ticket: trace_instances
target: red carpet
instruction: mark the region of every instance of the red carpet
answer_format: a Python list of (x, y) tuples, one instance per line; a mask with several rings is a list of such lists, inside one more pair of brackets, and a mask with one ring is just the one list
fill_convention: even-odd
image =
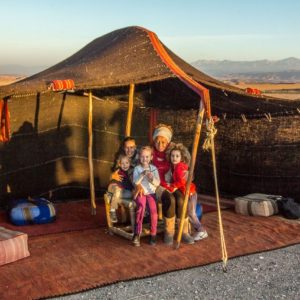
[[(11, 224), (8, 220), (5, 212), (0, 212), (0, 225), (8, 229), (19, 231), (26, 233), (30, 236), (44, 235), (48, 234), (80, 230), (96, 228), (103, 226), (106, 226), (105, 208), (103, 202), (97, 205), (96, 215), (91, 215), (91, 208), (89, 200), (82, 200), (82, 201), (59, 203), (55, 204), (57, 218), (55, 222), (47, 224), (39, 225), (15, 226)], [(207, 204), (202, 204), (204, 213), (214, 211), (217, 209), (213, 204), (209, 203)]]
[(87, 200), (73, 202), (61, 203), (55, 204), (56, 214), (57, 218), (55, 222), (47, 224), (37, 225), (15, 226), (10, 224), (4, 211), (0, 213), (0, 226), (13, 230), (20, 231), (26, 233), (30, 236), (44, 235), (48, 234), (80, 230), (88, 229), (97, 228), (101, 226), (106, 226), (105, 213), (104, 204), (97, 205), (96, 215), (91, 215), (91, 209), (90, 202)]
[[(77, 292), (125, 280), (140, 278), (171, 271), (203, 265), (214, 262), (220, 261), (219, 233), (216, 211), (204, 215), (203, 221), (209, 233), (208, 238), (193, 245), (182, 245), (177, 251), (164, 245), (161, 236), (156, 247), (148, 246), (146, 238), (142, 240), (141, 248), (133, 247), (129, 241), (117, 236), (111, 236), (105, 233), (105, 228), (98, 228), (47, 235), (34, 236), (29, 239), (29, 248), (31, 257), (0, 267), (0, 299), (34, 299), (54, 296)], [(300, 226), (299, 221), (286, 221), (278, 217), (249, 217), (238, 215), (226, 209), (223, 213), (223, 222), (228, 253), (229, 257), (264, 251), (300, 243)], [(227, 268), (230, 273), (230, 260)]]

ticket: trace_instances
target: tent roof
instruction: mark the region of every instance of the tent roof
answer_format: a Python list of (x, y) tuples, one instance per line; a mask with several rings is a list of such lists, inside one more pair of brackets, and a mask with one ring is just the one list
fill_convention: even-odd
[[(23, 80), (8, 86), (0, 87), (0, 96), (3, 97), (15, 94), (24, 93), (40, 92), (46, 90), (50, 82), (57, 79), (73, 79), (75, 83), (76, 89), (98, 89), (125, 86), (131, 83), (139, 84), (152, 83), (159, 81), (166, 80), (166, 86), (172, 86), (173, 90), (177, 86), (178, 78), (158, 53), (153, 41), (150, 37), (151, 33), (159, 41), (155, 34), (141, 27), (133, 26), (114, 31), (96, 39), (68, 58), (57, 64), (43, 71)], [(211, 94), (213, 110), (220, 112), (229, 112), (233, 110), (237, 112), (252, 113), (258, 111), (257, 106), (262, 106), (262, 99), (247, 95), (244, 91), (221, 82), (201, 72), (190, 65), (176, 55), (161, 43), (163, 49), (168, 54), (169, 58), (185, 75), (209, 89)], [(295, 104), (288, 101), (273, 100), (264, 98), (267, 102), (263, 103), (264, 111), (269, 112), (278, 111), (283, 107), (287, 108)], [(195, 102), (199, 103), (199, 95), (194, 95), (193, 99), (189, 98), (187, 102)], [(183, 88), (182, 84), (178, 91)]]

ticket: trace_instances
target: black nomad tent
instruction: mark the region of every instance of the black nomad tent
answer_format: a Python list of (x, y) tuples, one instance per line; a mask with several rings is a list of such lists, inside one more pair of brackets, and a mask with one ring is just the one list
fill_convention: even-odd
[[(7, 86), (0, 87), (0, 99), (7, 104), (10, 115), (10, 132), (8, 141), (0, 144), (0, 198), (9, 193), (20, 196), (33, 196), (49, 194), (54, 198), (72, 197), (90, 189), (90, 171), (92, 166), (95, 190), (100, 192), (107, 186), (115, 153), (126, 134), (130, 133), (140, 145), (149, 143), (149, 134), (156, 123), (168, 123), (174, 128), (174, 139), (191, 147), (192, 145), (200, 99), (202, 98), (206, 113), (218, 116), (220, 120), (215, 125), (218, 131), (215, 140), (217, 166), (220, 194), (239, 195), (251, 192), (264, 192), (299, 198), (300, 188), (299, 182), (300, 158), (300, 102), (248, 95), (244, 91), (228, 85), (206, 75), (185, 62), (160, 42), (156, 35), (152, 32), (140, 27), (126, 27), (112, 32), (96, 39), (70, 57), (48, 69), (23, 80)], [(214, 190), (210, 155), (198, 149), (195, 170), (195, 180), (201, 192), (210, 192)], [(71, 89), (58, 92), (50, 88), (54, 81), (71, 79), (75, 85)], [(132, 126), (128, 129), (128, 102), (132, 97)], [(89, 138), (93, 133), (93, 144)], [(205, 138), (205, 134), (201, 134), (201, 141)]]

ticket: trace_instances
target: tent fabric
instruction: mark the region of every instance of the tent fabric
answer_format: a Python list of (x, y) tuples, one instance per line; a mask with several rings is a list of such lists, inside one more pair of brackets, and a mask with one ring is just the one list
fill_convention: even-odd
[(203, 86), (194, 80), (190, 77), (181, 69), (176, 65), (162, 45), (155, 34), (152, 32), (148, 31), (148, 34), (153, 45), (160, 56), (161, 58), (165, 63), (180, 80), (197, 94), (200, 96), (204, 103), (208, 116), (212, 115), (211, 114), (210, 107), (210, 102), (209, 93), (208, 89)]
[[(197, 83), (209, 90), (212, 101), (212, 113), (227, 113), (227, 117), (231, 114), (240, 113), (261, 115), (265, 112), (271, 113), (285, 110), (297, 112), (295, 107), (299, 106), (300, 101), (273, 100), (268, 98), (249, 95), (244, 91), (221, 82), (199, 71), (177, 56), (158, 40), (157, 36), (148, 30), (137, 26), (132, 26), (114, 31), (96, 39), (68, 58), (57, 64), (39, 73), (11, 85), (0, 88), (0, 97), (8, 97), (14, 95), (46, 91), (48, 86), (53, 80), (70, 78), (74, 80), (77, 89), (100, 89), (127, 86), (131, 83), (140, 84), (157, 85), (157, 82), (166, 81), (163, 88), (169, 91), (173, 89), (174, 93), (184, 93), (180, 103), (182, 107), (195, 108), (199, 107), (199, 96), (195, 93), (191, 94), (190, 89)], [(179, 82), (178, 77), (170, 67), (170, 65), (174, 66), (185, 80), (185, 83)], [(157, 53), (157, 43), (165, 54), (164, 58), (168, 56), (169, 64)], [(187, 81), (193, 83), (186, 89), (182, 88)], [(173, 101), (169, 98), (169, 104), (174, 105)]]
[[(199, 108), (199, 95), (193, 88), (192, 84), (199, 84), (209, 90), (212, 114), (218, 116), (220, 120), (216, 125), (218, 131), (215, 142), (216, 148), (218, 181), (222, 195), (231, 195), (235, 196), (257, 192), (299, 198), (300, 138), (300, 117), (299, 113), (300, 101), (281, 100), (246, 94), (244, 90), (229, 86), (199, 71), (184, 61), (159, 41), (156, 35), (141, 27), (128, 27), (114, 31), (95, 40), (67, 59), (44, 71), (11, 85), (0, 87), (0, 97), (8, 101), (11, 114), (11, 140), (7, 143), (0, 145), (0, 196), (7, 193), (8, 188), (19, 196), (42, 196), (50, 190), (70, 187), (89, 188), (89, 175), (87, 162), (88, 118), (88, 102), (84, 92), (91, 89), (93, 94), (93, 130), (94, 134), (93, 155), (95, 186), (99, 192), (107, 186), (115, 153), (119, 147), (124, 136), (128, 104), (129, 84), (135, 83), (132, 134), (140, 146), (149, 143), (148, 136), (149, 124), (165, 122), (174, 128), (174, 141), (184, 143), (187, 147), (191, 147), (195, 126), (196, 113)], [(211, 156), (202, 152), (198, 154), (195, 175), (195, 180), (202, 192), (212, 193), (214, 189), (211, 171)], [(52, 80), (63, 80), (69, 78), (74, 80), (76, 91), (59, 93), (47, 89)], [(151, 117), (150, 109), (156, 109), (158, 113)], [(201, 145), (205, 135), (201, 134)]]

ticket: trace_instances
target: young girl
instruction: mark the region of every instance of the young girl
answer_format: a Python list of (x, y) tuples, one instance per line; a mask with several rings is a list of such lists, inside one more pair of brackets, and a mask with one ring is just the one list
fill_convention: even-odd
[(133, 170), (134, 167), (139, 163), (138, 154), (136, 143), (134, 138), (129, 136), (127, 136), (122, 142), (120, 149), (117, 152), (115, 156), (115, 160), (114, 165), (112, 168), (113, 174), (112, 172), (111, 178), (117, 181), (120, 181), (121, 179), (118, 173), (119, 164), (118, 161), (119, 156), (123, 154), (127, 156), (130, 160), (130, 164)]
[(112, 178), (110, 183), (108, 187), (108, 191), (111, 195), (111, 205), (110, 214), (111, 222), (115, 223), (118, 222), (116, 212), (116, 210), (121, 201), (121, 198), (131, 198), (132, 194), (133, 186), (131, 181), (131, 177), (133, 169), (131, 166), (131, 162), (129, 157), (124, 154), (120, 154), (117, 160), (118, 169), (114, 173), (118, 175), (120, 180), (116, 180)]
[(136, 246), (140, 246), (140, 235), (142, 231), (142, 226), (146, 205), (147, 204), (150, 212), (151, 226), (150, 235), (151, 233), (150, 242), (151, 245), (155, 245), (156, 243), (157, 221), (158, 217), (157, 210), (155, 192), (156, 188), (160, 185), (160, 180), (157, 168), (150, 163), (153, 157), (152, 154), (152, 148), (148, 146), (145, 146), (140, 149), (139, 157), (141, 163), (134, 168), (133, 177), (133, 183), (137, 186), (141, 186), (143, 193), (139, 193), (135, 198), (136, 206), (136, 219), (133, 240), (133, 244)]
[[(190, 155), (186, 147), (181, 144), (176, 144), (170, 151), (169, 158), (172, 165), (171, 169), (172, 173), (172, 183), (167, 187), (170, 192), (176, 193), (180, 193), (185, 194), (189, 167), (188, 165), (190, 161)], [(193, 238), (196, 242), (197, 241), (204, 238), (208, 236), (207, 233), (200, 222), (196, 214), (197, 194), (195, 184), (191, 183), (189, 195), (190, 197), (188, 204), (188, 216), (194, 228), (195, 232)], [(183, 234), (183, 239), (185, 238), (189, 239), (188, 234), (188, 219), (185, 220), (186, 223), (184, 227)]]

